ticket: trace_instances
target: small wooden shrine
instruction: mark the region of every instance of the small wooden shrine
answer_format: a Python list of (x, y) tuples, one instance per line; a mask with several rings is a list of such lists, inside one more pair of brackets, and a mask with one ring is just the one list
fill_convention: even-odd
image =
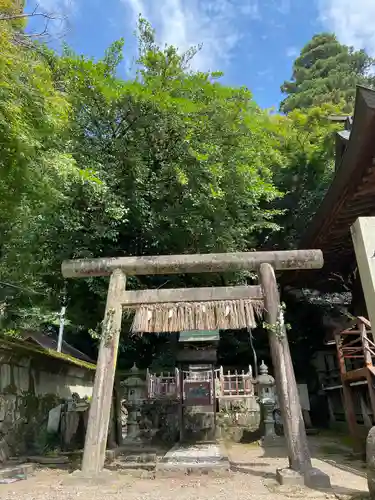
[(212, 441), (216, 434), (216, 413), (215, 366), (217, 358), (217, 349), (220, 337), (219, 330), (194, 330), (180, 332), (179, 339), (179, 346), (177, 357), (180, 379), (179, 383), (180, 393), (180, 441)]

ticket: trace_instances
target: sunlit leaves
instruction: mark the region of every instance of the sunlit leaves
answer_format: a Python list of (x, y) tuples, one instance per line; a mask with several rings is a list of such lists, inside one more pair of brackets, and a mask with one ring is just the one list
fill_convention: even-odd
[[(14, 116), (13, 136), (22, 139), (26, 168), (37, 158), (36, 168), (26, 175), (24, 186), (44, 186), (45, 196), (38, 191), (34, 205), (23, 198), (19, 205), (27, 217), (13, 217), (12, 237), (5, 247), (8, 270), (22, 257), (22, 263), (12, 275), (15, 280), (26, 276), (39, 289), (45, 287), (49, 297), (57, 297), (62, 286), (60, 263), (66, 258), (246, 250), (259, 246), (261, 230), (276, 230), (277, 209), (269, 203), (282, 195), (273, 182), (274, 169), (280, 162), (280, 123), (256, 106), (248, 89), (231, 88), (220, 83), (218, 75), (189, 70), (189, 62), (196, 49), (181, 54), (173, 47), (158, 48), (150, 25), (140, 20), (138, 71), (135, 79), (124, 81), (115, 74), (121, 58), (123, 41), (119, 41), (110, 47), (101, 61), (94, 61), (77, 55), (66, 48), (61, 57), (45, 48), (29, 56), (31, 61), (20, 60), (21, 69), (30, 66), (36, 71), (23, 79), (27, 92), (16, 88), (8, 99), (8, 113)], [(69, 293), (72, 298), (69, 309), (73, 324), (95, 329), (105, 294), (105, 281), (86, 282), (82, 280), (69, 284)], [(24, 117), (24, 95), (39, 105), (32, 115)], [(12, 152), (10, 157), (20, 169), (20, 163)], [(128, 286), (141, 285), (130, 280)], [(26, 221), (30, 230), (25, 235)], [(16, 71), (8, 79), (16, 78)]]
[(328, 103), (340, 106), (342, 112), (349, 113), (353, 111), (354, 101), (357, 84), (374, 85), (375, 81), (373, 76), (374, 60), (363, 50), (356, 51), (352, 47), (348, 47), (339, 43), (334, 35), (324, 33), (319, 35), (315, 35), (309, 43), (302, 49), (301, 53), (294, 62), (292, 80), (283, 83), (281, 89), (287, 96), (281, 104), (280, 109), (287, 113), (295, 109), (306, 109), (312, 106), (318, 106)]

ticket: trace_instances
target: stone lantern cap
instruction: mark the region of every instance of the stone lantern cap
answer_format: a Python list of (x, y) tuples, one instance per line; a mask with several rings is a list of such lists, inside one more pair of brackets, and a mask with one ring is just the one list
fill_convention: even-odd
[(144, 385), (144, 381), (142, 379), (139, 374), (140, 373), (135, 363), (134, 364), (130, 371), (131, 372), (131, 376), (126, 379), (123, 383), (126, 387), (131, 388), (139, 387)]
[(257, 378), (257, 382), (259, 385), (266, 386), (274, 386), (275, 384), (275, 380), (272, 376), (268, 374), (268, 369), (267, 364), (266, 366), (263, 360), (260, 366), (260, 374)]

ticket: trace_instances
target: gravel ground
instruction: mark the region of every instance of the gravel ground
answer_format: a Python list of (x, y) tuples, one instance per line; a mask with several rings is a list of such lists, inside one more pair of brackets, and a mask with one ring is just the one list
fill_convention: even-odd
[(214, 500), (284, 500), (288, 499), (321, 500), (343, 500), (368, 498), (366, 479), (355, 473), (343, 470), (318, 458), (313, 459), (313, 465), (321, 469), (330, 476), (333, 489), (328, 492), (320, 492), (303, 488), (280, 487), (275, 480), (275, 469), (286, 466), (285, 452), (271, 454), (258, 447), (243, 445), (235, 445), (229, 448), (229, 458), (236, 471), (224, 476), (202, 476), (158, 477), (154, 479), (145, 479), (122, 473), (107, 471), (94, 481), (85, 479), (79, 474), (70, 474), (60, 471), (43, 469), (27, 480), (7, 485), (0, 485), (0, 500), (68, 500), (80, 498), (87, 500)]
[(258, 499), (270, 500), (281, 497), (272, 493), (259, 481), (254, 481), (244, 474), (233, 474), (229, 477), (210, 477), (204, 476), (198, 477), (186, 476), (179, 478), (173, 478), (141, 479), (122, 474), (110, 474), (102, 480), (91, 482), (78, 477), (74, 479), (69, 478), (67, 474), (44, 470), (37, 473), (35, 477), (13, 484), (0, 486), (0, 500), (68, 500), (80, 498), (90, 500), (177, 500), (228, 500), (228, 492), (231, 500)]

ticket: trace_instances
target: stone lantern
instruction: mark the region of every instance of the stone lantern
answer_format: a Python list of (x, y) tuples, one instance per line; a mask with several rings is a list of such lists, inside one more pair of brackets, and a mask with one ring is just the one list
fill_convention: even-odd
[(140, 438), (140, 430), (138, 421), (138, 417), (140, 417), (142, 404), (146, 396), (145, 392), (146, 390), (146, 382), (140, 377), (138, 368), (135, 363), (130, 371), (132, 375), (126, 379), (123, 384), (126, 389), (126, 396), (128, 409), (127, 432), (126, 441), (138, 441)]
[(262, 408), (264, 427), (264, 431), (263, 444), (271, 444), (276, 440), (275, 425), (273, 414), (276, 404), (275, 380), (272, 376), (268, 374), (268, 369), (263, 360), (260, 369), (260, 374), (257, 379), (259, 402)]

